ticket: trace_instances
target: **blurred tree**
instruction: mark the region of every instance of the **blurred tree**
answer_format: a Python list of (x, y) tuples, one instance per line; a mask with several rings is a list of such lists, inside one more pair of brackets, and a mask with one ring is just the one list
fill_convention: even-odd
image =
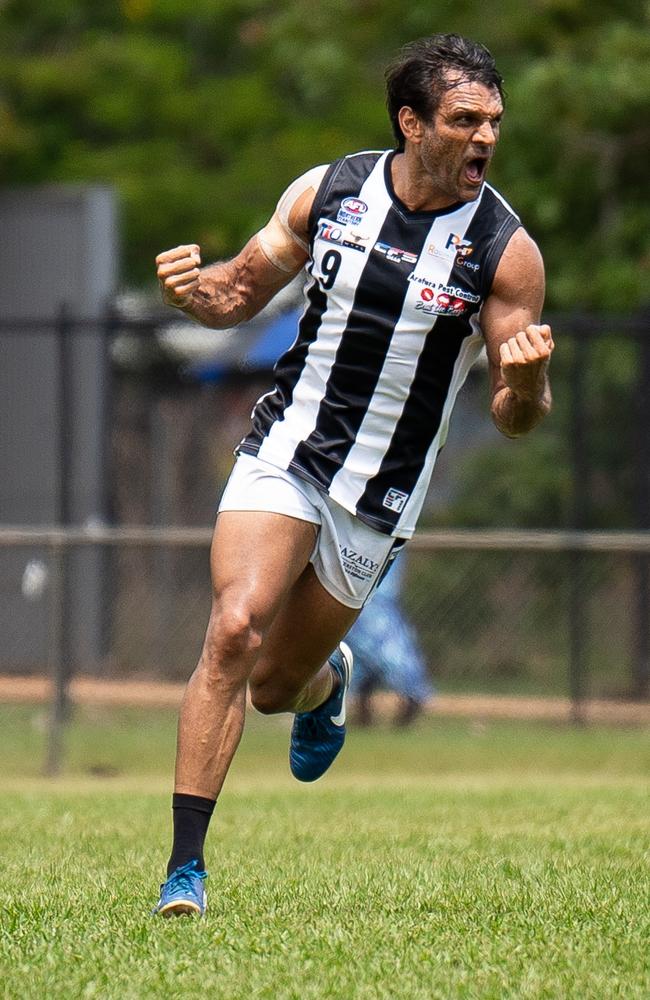
[[(268, 217), (281, 191), (300, 171), (349, 151), (393, 144), (383, 97), (383, 69), (403, 42), (438, 30), (457, 31), (482, 40), (493, 52), (506, 80), (507, 113), (492, 179), (514, 205), (544, 253), (548, 275), (548, 308), (592, 307), (620, 313), (647, 301), (650, 264), (650, 206), (646, 174), (650, 142), (650, 3), (637, 0), (529, 0), (504, 0), (488, 14), (481, 0), (443, 0), (405, 5), (383, 0), (195, 0), (190, 7), (182, 0), (8, 0), (0, 4), (0, 184), (13, 185), (60, 181), (90, 181), (115, 185), (122, 201), (124, 286), (153, 284), (153, 258), (160, 249), (185, 241), (199, 241), (206, 260), (231, 255)], [(467, 524), (558, 524), (569, 519), (571, 484), (568, 480), (570, 375), (560, 342), (553, 368), (557, 399), (553, 416), (523, 447), (483, 444), (478, 453), (464, 456), (457, 503), (444, 517)], [(635, 377), (635, 349), (611, 342), (586, 351), (592, 480), (588, 485), (595, 526), (633, 524), (633, 461), (621, 442), (630, 439), (635, 416), (627, 403)], [(620, 433), (610, 434), (613, 413)]]
[(6, 0), (0, 8), (0, 184), (87, 180), (117, 184), (124, 207), (124, 284), (134, 286), (150, 280), (153, 255), (161, 248), (187, 239), (202, 243), (206, 259), (232, 254), (267, 217), (283, 187), (301, 170), (357, 148), (385, 148), (392, 140), (383, 102), (383, 68), (403, 41), (437, 30), (458, 30), (490, 45), (504, 72), (509, 96), (507, 120), (493, 178), (521, 213), (545, 253), (549, 274), (549, 306), (584, 304), (625, 309), (644, 298), (650, 264), (650, 218), (645, 169), (650, 140), (647, 110), (650, 87), (649, 4), (626, 0), (532, 0), (525, 11), (516, 0), (506, 0), (487, 18), (479, 0), (404, 6), (385, 0), (195, 0), (190, 8), (181, 0), (48, 0)]
[[(638, 527), (638, 420), (635, 402), (639, 365), (639, 342), (617, 333), (614, 322), (611, 334), (586, 342), (569, 340), (560, 334), (552, 365), (554, 403), (551, 415), (531, 435), (519, 440), (507, 441), (495, 430), (456, 454), (453, 499), (447, 508), (439, 504), (425, 515), (422, 523), (432, 527), (459, 524), (470, 527), (572, 527), (577, 488), (584, 498), (584, 527), (595, 529), (633, 529)], [(583, 393), (582, 416), (585, 429), (580, 468), (581, 482), (576, 483), (573, 430), (573, 366), (576, 361), (583, 367)], [(485, 385), (485, 413), (488, 407)]]

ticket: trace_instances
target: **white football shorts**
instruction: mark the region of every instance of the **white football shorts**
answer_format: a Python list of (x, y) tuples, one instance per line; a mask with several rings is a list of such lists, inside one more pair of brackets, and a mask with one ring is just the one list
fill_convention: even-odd
[(403, 546), (405, 540), (391, 537), (368, 526), (316, 488), (292, 473), (278, 468), (253, 456), (239, 454), (219, 504), (219, 511), (263, 511), (287, 515), (320, 526), (310, 560), (321, 584), (337, 601), (358, 610), (368, 601), (392, 561)]

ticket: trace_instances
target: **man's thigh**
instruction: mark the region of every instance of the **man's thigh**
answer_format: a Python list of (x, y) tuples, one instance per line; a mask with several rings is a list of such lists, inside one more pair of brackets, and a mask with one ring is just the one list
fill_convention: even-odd
[(248, 456), (240, 456), (221, 501), (213, 545), (212, 572), (214, 591), (215, 627), (223, 619), (220, 613), (226, 606), (237, 615), (240, 607), (261, 635), (261, 646), (251, 678), (253, 684), (266, 684), (272, 677), (281, 685), (300, 688), (320, 667), (352, 625), (401, 542), (375, 531), (295, 476)]
[(281, 514), (259, 511), (224, 511), (218, 514), (213, 537), (210, 562), (213, 592), (213, 614), (217, 615), (229, 612), (246, 614), (262, 631), (266, 630), (308, 564), (314, 545), (317, 529), (314, 523)]

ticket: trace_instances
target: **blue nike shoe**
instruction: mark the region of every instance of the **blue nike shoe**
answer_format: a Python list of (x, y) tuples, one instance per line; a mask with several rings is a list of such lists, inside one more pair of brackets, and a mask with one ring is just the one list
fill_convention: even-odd
[(339, 679), (340, 683), (335, 692), (320, 706), (313, 710), (296, 714), (292, 729), (289, 755), (291, 772), (297, 779), (306, 782), (311, 782), (321, 777), (330, 766), (342, 748), (345, 738), (345, 721), (346, 717), (345, 700), (351, 677), (353, 660), (351, 651), (345, 643), (341, 642), (329, 661)]
[(152, 911), (152, 914), (159, 914), (166, 917), (186, 914), (202, 916), (205, 912), (207, 904), (207, 895), (203, 883), (207, 876), (207, 872), (198, 870), (198, 862), (194, 859), (186, 864), (175, 869), (161, 886), (159, 901)]

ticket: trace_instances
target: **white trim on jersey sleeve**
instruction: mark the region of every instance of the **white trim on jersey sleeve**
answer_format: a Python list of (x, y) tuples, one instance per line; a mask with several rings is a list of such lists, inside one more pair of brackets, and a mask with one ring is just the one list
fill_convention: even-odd
[(374, 154), (381, 155), (393, 151), (389, 148), (390, 149), (381, 148), (383, 149), (372, 149), (357, 151), (353, 153), (346, 154), (345, 158), (346, 160), (354, 158), (359, 156), (374, 155)]
[(492, 193), (501, 203), (512, 215), (517, 221), (521, 222), (520, 216), (516, 213), (512, 207), (500, 193), (491, 185), (486, 182), (485, 187), (487, 187)]

